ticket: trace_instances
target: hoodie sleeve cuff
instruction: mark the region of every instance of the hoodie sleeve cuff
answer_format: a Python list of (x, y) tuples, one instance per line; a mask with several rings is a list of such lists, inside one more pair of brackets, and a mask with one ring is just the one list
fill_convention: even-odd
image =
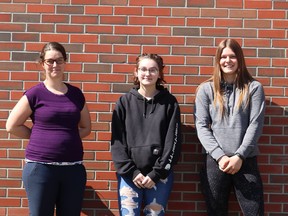
[(212, 152), (211, 153), (212, 158), (214, 158), (217, 162), (222, 156), (226, 155), (225, 154), (221, 148), (217, 148)]
[(153, 171), (149, 173), (148, 172), (148, 176), (152, 179), (155, 184), (160, 180), (160, 177)]
[(142, 172), (141, 171), (137, 169), (133, 172), (132, 178), (132, 182), (138, 174)]

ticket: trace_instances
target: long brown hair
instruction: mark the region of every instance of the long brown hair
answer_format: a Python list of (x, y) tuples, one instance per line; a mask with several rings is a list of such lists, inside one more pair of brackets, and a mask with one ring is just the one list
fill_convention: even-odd
[(221, 69), (220, 62), (221, 56), (224, 48), (228, 47), (235, 53), (238, 63), (238, 68), (236, 72), (236, 76), (234, 84), (240, 91), (239, 99), (236, 106), (238, 110), (243, 103), (245, 108), (246, 108), (249, 102), (249, 96), (245, 102), (244, 99), (248, 93), (250, 83), (253, 79), (246, 66), (245, 60), (242, 48), (236, 40), (232, 39), (225, 39), (219, 43), (218, 47), (216, 51), (215, 59), (215, 63), (212, 77), (208, 81), (213, 81), (214, 91), (214, 100), (213, 102), (215, 107), (217, 103), (220, 108), (220, 116), (223, 117), (225, 112), (224, 102), (223, 97), (223, 91), (221, 91), (221, 84), (224, 80), (223, 73)]

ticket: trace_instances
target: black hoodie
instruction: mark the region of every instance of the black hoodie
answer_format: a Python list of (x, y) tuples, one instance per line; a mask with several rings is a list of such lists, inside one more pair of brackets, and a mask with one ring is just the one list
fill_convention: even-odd
[(112, 119), (112, 134), (111, 147), (112, 157), (116, 170), (119, 175), (127, 176), (133, 179), (141, 172), (144, 176), (148, 175), (156, 184), (161, 179), (165, 179), (169, 174), (173, 165), (176, 164), (180, 154), (181, 142), (181, 132), (180, 111), (178, 103), (175, 97), (162, 87), (157, 95), (152, 99), (148, 100), (138, 93), (137, 88), (130, 89), (130, 92), (120, 97), (116, 104)]

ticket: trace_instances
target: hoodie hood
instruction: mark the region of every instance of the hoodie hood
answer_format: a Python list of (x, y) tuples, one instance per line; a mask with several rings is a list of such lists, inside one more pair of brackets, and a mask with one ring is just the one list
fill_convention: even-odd
[(138, 103), (142, 103), (143, 109), (143, 111), (142, 116), (145, 118), (154, 113), (155, 109), (156, 109), (157, 105), (162, 98), (165, 98), (165, 94), (169, 95), (169, 91), (165, 88), (162, 86), (159, 87), (161, 88), (157, 88), (159, 91), (153, 98), (149, 99), (146, 98), (138, 92), (139, 88), (140, 87), (135, 87), (131, 89), (129, 93), (135, 97), (140, 102)]

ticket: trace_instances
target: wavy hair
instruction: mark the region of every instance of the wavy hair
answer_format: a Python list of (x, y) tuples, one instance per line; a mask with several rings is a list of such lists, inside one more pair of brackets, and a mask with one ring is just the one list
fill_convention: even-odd
[[(159, 71), (159, 75), (158, 79), (156, 83), (156, 88), (158, 88), (167, 82), (164, 79), (164, 72), (163, 72), (165, 65), (164, 65), (162, 57), (156, 54), (144, 53), (140, 55), (136, 58), (136, 62), (135, 71), (137, 71), (138, 70), (140, 61), (144, 59), (151, 59), (155, 61), (157, 63)], [(137, 76), (134, 76), (134, 81), (133, 79), (134, 85), (135, 85), (139, 87), (140, 85), (140, 84), (139, 80)]]

